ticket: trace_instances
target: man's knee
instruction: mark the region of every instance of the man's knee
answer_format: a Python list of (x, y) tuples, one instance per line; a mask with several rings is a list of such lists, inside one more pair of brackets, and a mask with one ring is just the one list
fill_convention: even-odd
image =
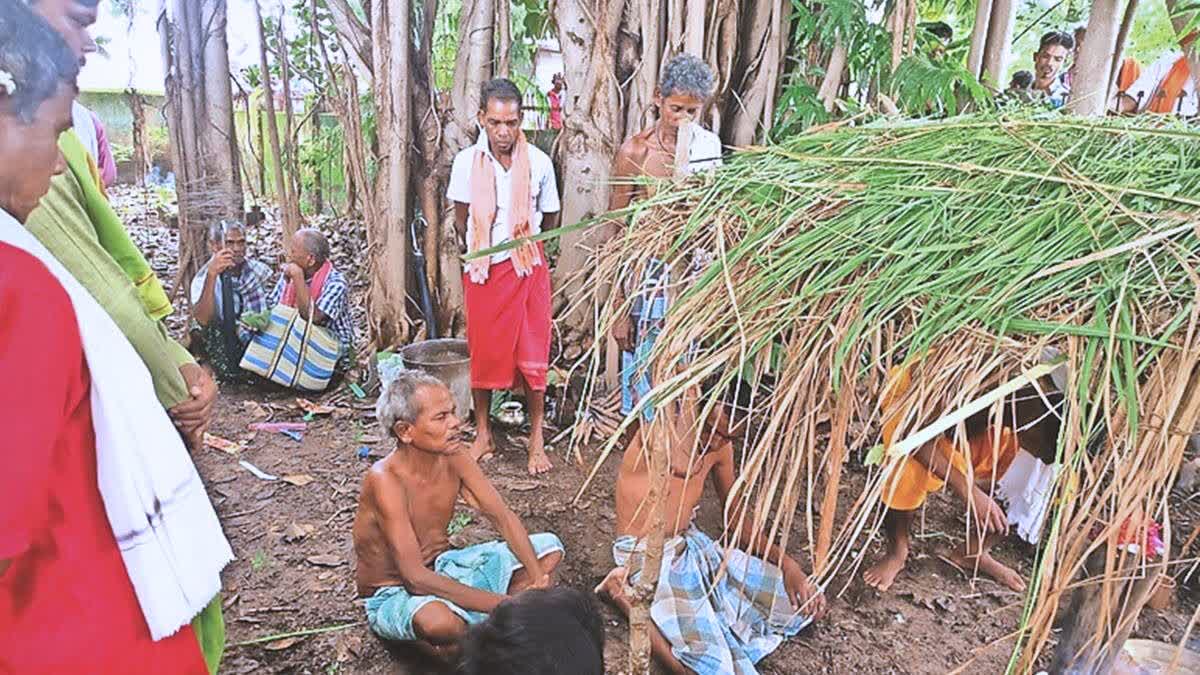
[(564, 556), (563, 551), (553, 551), (539, 559), (540, 564), (543, 570), (547, 574), (552, 573), (562, 561)]
[(418, 638), (434, 645), (450, 644), (458, 640), (466, 632), (466, 623), (441, 602), (432, 602), (423, 607), (413, 618), (413, 630)]

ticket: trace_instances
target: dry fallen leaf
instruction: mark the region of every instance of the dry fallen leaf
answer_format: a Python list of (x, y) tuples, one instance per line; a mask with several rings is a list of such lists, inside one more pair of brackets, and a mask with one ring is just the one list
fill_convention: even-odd
[(335, 555), (319, 555), (317, 556), (311, 556), (305, 559), (307, 562), (315, 566), (332, 567), (338, 567), (345, 563), (341, 558)]
[(312, 533), (316, 529), (311, 525), (300, 525), (293, 522), (286, 529), (283, 535), (284, 541), (290, 543), (303, 539)]
[(220, 437), (205, 432), (203, 437), (205, 445), (216, 450), (220, 450), (232, 455), (237, 453), (242, 449), (241, 445)]
[(360, 440), (361, 444), (366, 444), (368, 445), (381, 443), (382, 439), (378, 436), (363, 436)]
[(271, 651), (281, 651), (290, 648), (302, 640), (302, 637), (290, 637), (268, 643), (264, 645), (264, 649)]
[(296, 398), (297, 406), (301, 408), (304, 412), (314, 415), (323, 415), (333, 413), (336, 409), (332, 406), (316, 404), (304, 398)]
[(514, 480), (508, 482), (506, 486), (509, 489), (516, 492), (525, 492), (534, 490), (544, 485), (540, 481), (530, 480)]
[(293, 474), (291, 475), (287, 475), (280, 477), (283, 481), (298, 487), (303, 487), (313, 482), (315, 478), (306, 474)]
[(243, 404), (245, 411), (255, 419), (262, 419), (269, 416), (269, 412), (260, 404), (254, 401), (245, 401)]
[(331, 571), (326, 571), (318, 575), (318, 580), (325, 581), (335, 576), (335, 573)]

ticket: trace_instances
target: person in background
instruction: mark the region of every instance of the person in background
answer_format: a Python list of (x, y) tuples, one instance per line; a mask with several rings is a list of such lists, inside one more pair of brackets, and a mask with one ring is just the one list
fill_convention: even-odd
[[(68, 168), (51, 180), (50, 189), (24, 225), (99, 303), (135, 349), (151, 376), (157, 397), (192, 450), (200, 450), (219, 390), (214, 380), (181, 345), (171, 338), (161, 320), (173, 311), (163, 287), (104, 196), (95, 171), (74, 129), (59, 136), (59, 148)], [(28, 0), (34, 12), (60, 34), (80, 64), (95, 46), (87, 30), (97, 19), (98, 0)], [(219, 593), (193, 623), (208, 665), (215, 674), (223, 654), (225, 636)]]
[(102, 122), (96, 112), (88, 110), (92, 119), (96, 141), (96, 152), (93, 156), (96, 162), (102, 186), (106, 189), (114, 184), (117, 178), (117, 166)]
[(1136, 113), (1175, 114), (1186, 117), (1196, 116), (1200, 107), (1187, 53), (1194, 45), (1198, 34), (1194, 31), (1180, 41), (1181, 51), (1170, 52), (1147, 67), (1129, 87), (1118, 94), (1117, 111), (1124, 113)]
[(954, 35), (952, 27), (944, 21), (921, 23), (918, 27), (928, 41), (928, 54), (931, 59), (936, 60), (942, 59), (952, 44)]
[(1031, 89), (1034, 95), (1047, 101), (1053, 107), (1058, 108), (1064, 105), (1070, 91), (1060, 76), (1067, 61), (1075, 47), (1075, 39), (1069, 34), (1062, 31), (1051, 31), (1042, 36), (1038, 50), (1034, 55), (1034, 81)]
[(94, 299), (23, 225), (49, 188), (53, 174), (65, 169), (56, 141), (71, 125), (71, 104), (76, 94), (77, 58), (61, 37), (17, 0), (0, 0), (0, 308), (0, 378), (11, 386), (0, 389), (0, 423), (7, 430), (0, 451), (0, 660), (3, 673), (174, 673), (198, 675), (208, 672), (195, 630), (187, 623), (209, 600), (203, 589), (219, 590), (219, 571), (233, 556), (179, 436), (156, 399), (150, 377), (136, 352)]
[(563, 93), (566, 87), (565, 78), (560, 72), (552, 77), (552, 88), (547, 94), (549, 105), (549, 128), (555, 130), (561, 130), (563, 127)]
[(192, 318), (200, 327), (200, 336), (204, 353), (218, 378), (224, 381), (241, 381), (246, 373), (238, 366), (252, 334), (238, 323), (243, 313), (259, 313), (267, 310), (268, 286), (274, 276), (270, 267), (263, 263), (246, 257), (245, 227), (240, 222), (223, 220), (210, 226), (208, 239), (211, 258), (199, 271), (191, 283)]
[(283, 305), (296, 308), (301, 317), (317, 325), (327, 327), (337, 336), (341, 349), (338, 364), (338, 370), (345, 371), (354, 362), (355, 331), (350, 308), (349, 285), (343, 274), (332, 265), (328, 240), (318, 229), (305, 228), (296, 232), (290, 241), (287, 259), (280, 276), (267, 302), (267, 308)]
[(462, 675), (605, 675), (603, 619), (591, 597), (575, 589), (562, 588), (528, 590), (503, 602), (495, 608), (487, 620), (472, 627), (462, 641), (462, 655), (458, 672)]
[[(375, 634), (387, 640), (412, 643), (436, 658), (453, 663), (458, 643), (470, 625), (481, 623), (504, 600), (525, 590), (552, 586), (552, 573), (565, 555), (561, 541), (552, 533), (530, 534), (481, 470), (461, 439), (453, 396), (443, 382), (421, 371), (403, 370), (385, 382), (376, 407), (378, 423), (394, 443), (394, 449), (370, 468), (363, 480), (352, 531), (356, 562), (356, 582), (359, 598), (365, 598), (368, 625)], [(460, 498), (487, 518), (504, 539), (458, 549), (451, 548), (447, 530)]]
[(1026, 70), (1021, 70), (1014, 73), (1007, 89), (997, 98), (997, 103), (1002, 106), (1008, 104), (1016, 105), (1033, 103), (1035, 99), (1031, 90), (1034, 79), (1033, 73)]
[(472, 450), (477, 461), (492, 455), (494, 448), (490, 425), (491, 391), (522, 387), (531, 424), (526, 469), (535, 476), (553, 468), (545, 451), (544, 417), (551, 332), (551, 284), (548, 260), (542, 244), (529, 242), (485, 257), (474, 254), (552, 229), (558, 225), (560, 204), (553, 164), (545, 153), (527, 141), (521, 128), (522, 94), (515, 84), (506, 79), (493, 79), (482, 86), (478, 122), (482, 129), (476, 143), (458, 153), (453, 163), (446, 197), (455, 204), (455, 227), (471, 258), (465, 263), (464, 286), (470, 366), (477, 435)]

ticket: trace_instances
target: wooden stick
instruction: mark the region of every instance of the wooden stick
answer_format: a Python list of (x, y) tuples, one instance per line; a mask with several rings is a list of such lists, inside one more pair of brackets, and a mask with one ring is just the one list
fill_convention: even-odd
[(360, 625), (360, 623), (356, 622), (332, 626), (275, 634), (231, 644), (230, 647), (236, 647), (247, 646), (275, 641), (292, 637), (301, 637), (339, 631)]

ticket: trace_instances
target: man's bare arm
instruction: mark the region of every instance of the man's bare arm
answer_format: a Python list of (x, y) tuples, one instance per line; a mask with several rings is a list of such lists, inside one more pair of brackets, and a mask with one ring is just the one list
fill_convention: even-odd
[(611, 176), (613, 183), (608, 206), (610, 211), (622, 209), (629, 205), (636, 194), (638, 186), (631, 181), (640, 174), (641, 170), (637, 161), (631, 144), (627, 142), (619, 150), (613, 161), (611, 172)]
[(520, 519), (506, 504), (501, 496), (479, 468), (475, 460), (467, 453), (461, 452), (451, 457), (451, 462), (462, 480), (463, 490), (466, 495), (492, 523), (499, 531), (517, 558), (526, 569), (535, 586), (548, 581), (530, 541), (529, 534)]
[[(790, 557), (763, 533), (755, 534), (753, 526), (749, 519), (748, 500), (744, 498), (744, 492), (738, 491), (725, 526), (729, 530), (736, 528), (735, 537), (736, 546), (752, 555), (759, 556), (773, 563), (791, 561)], [(723, 505), (731, 503), (729, 499), (733, 491), (735, 476), (732, 443), (714, 440), (722, 443), (712, 474), (713, 485), (717, 494)], [(747, 519), (742, 523), (744, 512)]]
[(559, 212), (555, 212), (551, 213), (544, 213), (540, 228), (544, 231), (552, 230), (557, 228), (559, 224), (561, 213)]
[(504, 596), (473, 588), (436, 573), (425, 567), (419, 543), (415, 534), (404, 494), (396, 487), (383, 485), (379, 475), (372, 472), (364, 489), (371, 492), (363, 498), (374, 499), (377, 505), (381, 524), (390, 550), (406, 589), (411, 594), (417, 596), (434, 596), (446, 599), (468, 610), (484, 612), (489, 612), (504, 600)]

